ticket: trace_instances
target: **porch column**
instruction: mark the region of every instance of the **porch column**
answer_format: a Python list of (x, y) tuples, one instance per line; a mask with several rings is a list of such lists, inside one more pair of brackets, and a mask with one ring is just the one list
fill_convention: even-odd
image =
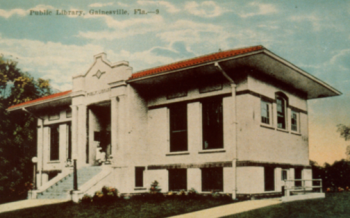
[(87, 119), (87, 109), (86, 105), (79, 105), (78, 108), (78, 133), (77, 154), (78, 156), (77, 161), (78, 167), (79, 167), (86, 164), (87, 150), (87, 139), (86, 141), (87, 133)]
[(44, 148), (44, 134), (43, 119), (38, 119), (38, 123), (40, 126), (41, 127), (37, 129), (37, 139), (38, 137), (37, 144), (37, 153), (38, 159), (37, 168), (39, 172), (38, 176), (37, 174), (37, 178), (36, 183), (37, 181), (36, 187), (40, 187), (43, 185), (42, 176), (43, 166), (44, 158), (43, 154)]
[(72, 110), (72, 160), (73, 160), (78, 158), (78, 107), (76, 106), (71, 106)]
[(119, 98), (117, 97), (112, 97), (111, 100), (111, 144), (112, 148), (111, 150), (111, 154), (113, 157), (112, 161), (114, 164), (116, 156), (118, 148), (118, 102)]
[(118, 105), (118, 116), (117, 125), (118, 145), (118, 156), (119, 158), (118, 163), (124, 166), (125, 165), (126, 165), (124, 156), (125, 156), (126, 149), (127, 143), (126, 141), (127, 137), (127, 130), (126, 132), (127, 126), (127, 120), (126, 101), (126, 95), (120, 95), (122, 96), (118, 96), (119, 100)]

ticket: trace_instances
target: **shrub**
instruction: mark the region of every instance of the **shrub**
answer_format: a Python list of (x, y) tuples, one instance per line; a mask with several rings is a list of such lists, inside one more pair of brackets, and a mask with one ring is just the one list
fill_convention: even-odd
[(92, 202), (92, 200), (91, 196), (90, 196), (86, 194), (82, 197), (81, 202), (81, 203), (86, 204), (88, 204)]
[(155, 180), (151, 185), (150, 189), (150, 193), (153, 194), (157, 194), (161, 192), (161, 190), (159, 186), (158, 187), (159, 183)]

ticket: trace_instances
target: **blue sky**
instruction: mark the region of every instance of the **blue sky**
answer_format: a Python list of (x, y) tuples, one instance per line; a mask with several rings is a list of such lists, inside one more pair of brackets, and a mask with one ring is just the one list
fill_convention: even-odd
[[(234, 1), (108, 1), (86, 0), (64, 1), (48, 0), (44, 1), (34, 0), (27, 1), (9, 0), (0, 0), (0, 53), (17, 61), (20, 68), (36, 77), (50, 79), (53, 87), (62, 91), (71, 89), (71, 77), (86, 72), (93, 60), (93, 55), (106, 51), (108, 59), (112, 61), (127, 60), (133, 68), (134, 72), (184, 59), (228, 49), (257, 45), (261, 45), (311, 74), (328, 83), (343, 93), (340, 97), (328, 98), (309, 101), (309, 125), (310, 159), (315, 160), (321, 164), (326, 161), (330, 163), (345, 157), (346, 146), (350, 143), (343, 140), (335, 130), (338, 123), (350, 124), (350, 78), (349, 74), (350, 64), (350, 1), (339, 0), (327, 1), (318, 0), (300, 1), (291, 0), (249, 1), (238, 0)], [(106, 10), (125, 9), (129, 15), (90, 15), (89, 10)], [(56, 15), (56, 10), (83, 10), (84, 16), (68, 15)], [(159, 10), (159, 14), (134, 15), (134, 8), (149, 11)], [(52, 15), (29, 15), (31, 11), (52, 11)]]

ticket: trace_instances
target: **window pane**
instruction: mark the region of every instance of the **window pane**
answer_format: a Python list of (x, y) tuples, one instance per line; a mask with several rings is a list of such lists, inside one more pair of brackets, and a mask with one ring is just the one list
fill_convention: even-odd
[(187, 190), (187, 170), (185, 169), (169, 169), (169, 190), (175, 191), (180, 190)]
[(223, 169), (222, 167), (220, 168), (203, 168), (202, 171), (202, 191), (223, 191)]
[(277, 124), (278, 128), (280, 128), (285, 129), (286, 127), (285, 122), (286, 124), (285, 117), (285, 101), (286, 100), (279, 98), (276, 99), (277, 109)]
[(269, 115), (270, 111), (269, 110), (269, 103), (265, 102), (266, 101), (261, 101), (261, 122), (264, 123), (269, 124), (270, 122)]
[(203, 149), (208, 149), (223, 148), (223, 113), (222, 98), (215, 98), (217, 99), (213, 99), (207, 100), (202, 102), (203, 128)]
[(171, 152), (178, 151), (187, 151), (187, 104), (176, 104), (178, 105), (174, 105), (169, 108), (170, 112), (170, 150)]
[(291, 128), (293, 131), (297, 131), (298, 130), (297, 119), (297, 113), (293, 111), (291, 117)]

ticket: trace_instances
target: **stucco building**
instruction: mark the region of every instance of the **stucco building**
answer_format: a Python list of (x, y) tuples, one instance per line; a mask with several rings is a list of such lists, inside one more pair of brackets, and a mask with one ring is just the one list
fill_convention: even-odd
[(76, 160), (78, 171), (78, 190), (73, 195), (77, 198), (85, 193), (91, 194), (104, 185), (114, 186), (122, 193), (139, 193), (146, 192), (154, 180), (158, 181), (163, 192), (193, 188), (200, 192), (215, 191), (232, 194), (233, 199), (243, 195), (276, 194), (282, 193), (283, 179), (313, 179), (309, 161), (308, 130), (308, 113), (307, 100), (340, 95), (339, 91), (278, 56), (261, 46), (246, 48), (219, 52), (133, 73), (132, 68), (127, 61), (112, 63), (107, 60), (104, 53), (94, 56), (94, 62), (85, 74), (73, 77), (73, 89), (10, 107), (9, 111), (24, 110), (38, 117), (37, 170), (37, 190), (30, 193), (32, 198), (69, 198), (72, 188), (72, 160)]

